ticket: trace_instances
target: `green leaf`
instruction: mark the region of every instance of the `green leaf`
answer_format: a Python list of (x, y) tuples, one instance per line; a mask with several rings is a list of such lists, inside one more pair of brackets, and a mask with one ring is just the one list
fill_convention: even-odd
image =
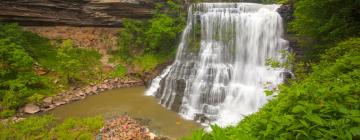
[(360, 123), (360, 117), (351, 117), (349, 118), (358, 123)]
[(312, 114), (304, 116), (310, 121), (314, 122), (314, 123), (319, 125), (323, 125), (323, 121), (324, 122), (322, 118), (320, 116)]
[(298, 133), (296, 136), (296, 138), (298, 138), (302, 135), (307, 136), (305, 137), (309, 138), (309, 135), (303, 130), (295, 130), (293, 131)]
[(350, 133), (351, 132), (353, 136), (358, 135), (360, 135), (360, 127), (354, 127), (350, 129)]
[(312, 130), (311, 133), (311, 135), (316, 137), (319, 138), (323, 136), (322, 132), (318, 130)]
[(309, 126), (309, 124), (304, 120), (300, 120), (301, 125), (302, 123), (307, 129)]
[(305, 112), (305, 107), (301, 105), (298, 105), (296, 106), (292, 109), (293, 114), (294, 113), (298, 113)]

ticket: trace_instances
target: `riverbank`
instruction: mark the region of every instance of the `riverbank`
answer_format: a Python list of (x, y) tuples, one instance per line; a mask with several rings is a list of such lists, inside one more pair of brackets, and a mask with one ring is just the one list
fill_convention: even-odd
[(79, 88), (72, 88), (67, 91), (58, 94), (54, 96), (43, 98), (42, 102), (36, 103), (30, 103), (19, 109), (16, 115), (10, 119), (14, 121), (18, 121), (24, 119), (24, 116), (28, 114), (34, 114), (44, 112), (46, 112), (62, 105), (77, 101), (84, 99), (89, 96), (93, 95), (98, 94), (103, 91), (118, 88), (122, 88), (139, 86), (143, 86), (144, 82), (137, 78), (129, 77), (123, 79), (117, 78), (111, 79), (107, 79), (102, 82), (95, 84), (90, 84), (90, 85)]

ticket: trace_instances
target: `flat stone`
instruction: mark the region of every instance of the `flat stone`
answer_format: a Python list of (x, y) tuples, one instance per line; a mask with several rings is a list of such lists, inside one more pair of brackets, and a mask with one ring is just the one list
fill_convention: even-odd
[(61, 101), (60, 99), (60, 101), (58, 100), (53, 102), (55, 103), (54, 104), (57, 106), (67, 103), (65, 101)]
[(48, 97), (44, 99), (43, 102), (47, 104), (51, 104), (53, 100), (53, 98), (52, 97)]
[(39, 112), (40, 111), (40, 107), (36, 105), (32, 104), (27, 104), (24, 108), (24, 112), (29, 114), (33, 114)]
[(96, 87), (95, 85), (93, 88), (92, 86), (92, 91), (96, 92), (98, 89), (97, 85)]

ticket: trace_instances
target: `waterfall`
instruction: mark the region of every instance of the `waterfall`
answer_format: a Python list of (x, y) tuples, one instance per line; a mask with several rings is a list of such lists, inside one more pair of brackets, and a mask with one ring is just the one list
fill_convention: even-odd
[(243, 117), (255, 112), (267, 102), (270, 97), (265, 95), (264, 90), (275, 87), (283, 81), (282, 73), (285, 69), (273, 69), (266, 65), (266, 60), (270, 58), (279, 61), (283, 61), (284, 57), (279, 51), (287, 48), (287, 41), (282, 38), (283, 30), (281, 17), (276, 11), (279, 5), (266, 5), (250, 3), (199, 3), (191, 6), (188, 11), (187, 25), (183, 32), (175, 60), (172, 65), (165, 69), (163, 73), (152, 81), (150, 88), (146, 91), (146, 95), (156, 96), (161, 104), (169, 109), (176, 111), (185, 118), (192, 119), (222, 126), (233, 125), (240, 121)]

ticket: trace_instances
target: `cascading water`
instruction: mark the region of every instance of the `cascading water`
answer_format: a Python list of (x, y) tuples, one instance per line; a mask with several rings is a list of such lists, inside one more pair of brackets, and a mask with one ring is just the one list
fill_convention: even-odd
[(225, 126), (235, 124), (245, 116), (255, 112), (266, 103), (269, 98), (265, 95), (264, 90), (267, 88), (273, 88), (283, 81), (282, 73), (285, 69), (273, 69), (266, 66), (266, 61), (269, 57), (274, 60), (282, 61), (284, 56), (279, 51), (283, 49), (287, 49), (287, 41), (281, 38), (283, 31), (281, 16), (276, 12), (279, 5), (266, 5), (247, 3), (202, 3), (193, 5), (189, 8), (187, 25), (182, 35), (176, 58), (173, 64), (164, 70), (162, 74), (153, 80), (151, 85), (145, 94), (155, 96), (159, 99), (161, 104), (168, 108), (178, 112), (185, 118), (206, 121), (212, 124), (217, 124), (221, 126)]

